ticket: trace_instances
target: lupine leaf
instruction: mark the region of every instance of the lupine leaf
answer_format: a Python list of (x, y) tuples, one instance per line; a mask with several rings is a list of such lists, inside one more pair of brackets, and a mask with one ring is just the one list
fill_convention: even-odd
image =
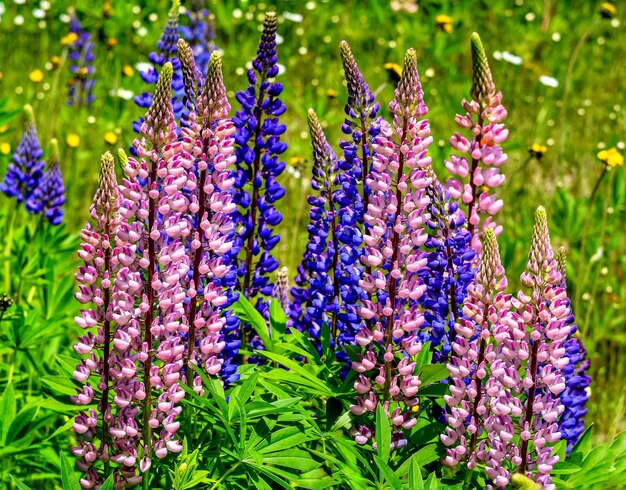
[(391, 432), (388, 418), (381, 403), (378, 403), (376, 410), (376, 440), (378, 456), (386, 465), (389, 460), (390, 454)]
[(7, 385), (0, 400), (0, 416), (2, 417), (2, 421), (0, 427), (2, 430), (0, 440), (3, 446), (7, 442), (9, 434), (9, 429), (15, 417), (16, 411), (16, 404), (14, 388), (12, 383)]
[(393, 471), (381, 458), (376, 455), (373, 456), (375, 462), (379, 469), (383, 480), (387, 482), (390, 488), (394, 490), (398, 489), (399, 490), (403, 488), (401, 480), (397, 477)]
[(61, 452), (60, 456), (61, 478), (62, 484), (64, 490), (81, 490), (81, 486), (79, 480), (77, 476), (74, 472), (71, 464), (67, 458), (65, 452)]

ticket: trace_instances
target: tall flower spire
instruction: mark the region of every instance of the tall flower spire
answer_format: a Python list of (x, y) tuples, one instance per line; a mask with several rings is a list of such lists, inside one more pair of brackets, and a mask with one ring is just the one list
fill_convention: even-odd
[(71, 75), (67, 104), (73, 106), (80, 105), (87, 106), (91, 104), (95, 98), (93, 91), (95, 84), (95, 68), (94, 63), (95, 59), (94, 44), (91, 38), (91, 34), (82, 26), (74, 11), (70, 18), (70, 33), (74, 35), (75, 39), (70, 47), (68, 58), (72, 63), (70, 66)]
[(493, 193), (491, 189), (501, 186), (505, 179), (499, 168), (509, 159), (500, 146), (507, 138), (508, 131), (501, 122), (505, 119), (507, 113), (501, 102), (502, 94), (496, 92), (485, 52), (478, 34), (474, 33), (471, 38), (472, 66), (473, 72), (471, 93), (471, 101), (463, 100), (462, 105), (466, 113), (455, 117), (457, 125), (471, 134), (471, 141), (457, 132), (450, 139), (450, 145), (461, 155), (452, 155), (446, 166), (449, 172), (457, 177), (447, 182), (447, 187), (451, 196), (466, 205), (467, 228), (473, 236), (472, 243), (475, 250), (480, 251), (480, 231), (488, 226), (494, 228), (498, 236), (503, 228), (495, 223), (493, 216), (503, 207), (503, 201)]
[(33, 214), (43, 212), (46, 218), (50, 221), (52, 225), (59, 225), (62, 223), (64, 214), (63, 207), (65, 203), (65, 189), (60, 167), (60, 161), (58, 143), (56, 139), (52, 139), (50, 143), (50, 153), (48, 159), (47, 167), (39, 184), (26, 202), (26, 209)]
[(360, 417), (353, 430), (357, 443), (364, 444), (373, 434), (366, 417), (380, 402), (393, 423), (391, 447), (399, 447), (407, 443), (402, 432), (417, 423), (410, 409), (418, 403), (416, 395), (421, 382), (415, 372), (415, 357), (421, 349), (416, 332), (425, 320), (416, 302), (426, 290), (418, 273), (427, 260), (420, 248), (427, 239), (424, 227), (429, 218), (427, 210), (429, 202), (426, 189), (431, 183), (428, 170), (431, 160), (426, 150), (432, 142), (428, 121), (423, 118), (427, 112), (417, 70), (415, 50), (411, 49), (405, 55), (403, 74), (390, 105), (394, 124), (382, 123), (380, 133), (373, 142), (373, 159), (371, 171), (365, 182), (371, 190), (368, 209), (365, 215), (365, 252), (362, 258), (363, 264), (371, 268), (371, 273), (365, 272), (360, 284), (372, 299), (364, 300), (359, 312), (362, 318), (371, 322), (372, 328), (362, 328), (356, 336), (356, 342), (368, 350), (352, 367), (361, 374), (355, 384), (355, 390), (362, 395), (351, 408), (352, 413)]
[(236, 192), (235, 199), (239, 206), (238, 223), (238, 246), (240, 250), (238, 262), (239, 288), (247, 297), (257, 299), (257, 307), (264, 310), (265, 298), (271, 296), (273, 287), (269, 280), (270, 274), (278, 268), (278, 262), (271, 252), (281, 238), (273, 233), (273, 227), (281, 222), (282, 216), (275, 208), (275, 203), (285, 195), (285, 189), (276, 181), (286, 166), (279, 158), (288, 146), (280, 139), (286, 128), (278, 119), (285, 111), (285, 106), (279, 97), (283, 89), (282, 84), (272, 81), (278, 74), (276, 47), (276, 32), (277, 20), (275, 12), (266, 12), (261, 40), (256, 56), (248, 73), (249, 86), (247, 90), (238, 92), (237, 99), (242, 106), (233, 119), (237, 132), (235, 138), (237, 146), (237, 168), (235, 184)]
[(25, 105), (24, 110), (25, 119), (24, 124), (24, 130), (20, 142), (13, 156), (13, 162), (9, 163), (7, 171), (4, 180), (0, 185), (0, 190), (9, 197), (15, 197), (18, 203), (28, 200), (38, 186), (43, 173), (44, 166), (44, 162), (42, 158), (43, 154), (38, 137), (34, 113), (31, 105)]

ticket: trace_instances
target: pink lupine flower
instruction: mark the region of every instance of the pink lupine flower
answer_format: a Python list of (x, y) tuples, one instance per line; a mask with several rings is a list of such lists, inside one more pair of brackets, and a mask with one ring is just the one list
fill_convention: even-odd
[[(428, 171), (431, 162), (426, 150), (432, 141), (428, 121), (422, 118), (428, 113), (417, 71), (415, 50), (406, 52), (403, 74), (389, 108), (393, 114), (393, 125), (382, 121), (380, 135), (374, 139), (371, 172), (365, 179), (371, 193), (365, 216), (366, 228), (364, 238), (366, 246), (362, 261), (372, 271), (365, 273), (359, 284), (373, 299), (364, 301), (358, 313), (372, 325), (357, 334), (357, 342), (368, 349), (352, 367), (362, 374), (355, 383), (355, 390), (362, 394), (351, 407), (353, 414), (364, 417), (376, 411), (377, 404), (382, 402), (385, 412), (393, 424), (391, 448), (400, 447), (407, 443), (402, 431), (411, 427), (413, 419), (410, 409), (418, 404), (417, 392), (421, 383), (415, 371), (414, 358), (422, 347), (415, 334), (425, 319), (415, 301), (424, 293), (424, 286), (417, 273), (427, 262), (420, 249), (427, 237), (423, 227), (429, 217), (426, 208), (430, 202), (424, 190), (431, 182)], [(361, 445), (375, 435), (361, 423), (357, 423), (354, 430), (355, 440)]]
[(460, 128), (469, 131), (471, 140), (459, 133), (455, 133), (449, 140), (451, 147), (460, 154), (452, 155), (445, 165), (448, 171), (456, 177), (445, 183), (452, 198), (467, 206), (467, 226), (472, 235), (472, 246), (476, 251), (480, 251), (480, 232), (487, 227), (493, 228), (498, 236), (503, 228), (495, 222), (493, 218), (503, 206), (503, 202), (492, 190), (502, 185), (505, 179), (499, 168), (509, 159), (500, 146), (508, 137), (508, 131), (502, 123), (507, 114), (501, 102), (502, 93), (496, 92), (486, 55), (479, 37), (475, 32), (471, 39), (473, 78), (470, 101), (463, 99), (462, 104), (465, 114), (456, 116), (455, 121)]

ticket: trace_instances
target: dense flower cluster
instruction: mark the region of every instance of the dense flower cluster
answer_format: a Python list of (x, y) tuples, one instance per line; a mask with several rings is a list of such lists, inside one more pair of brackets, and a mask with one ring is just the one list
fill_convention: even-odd
[[(234, 181), (230, 168), (234, 163), (234, 125), (227, 115), (229, 109), (221, 74), (221, 59), (216, 53), (210, 61), (205, 88), (199, 97), (197, 113), (191, 113), (188, 126), (179, 139), (171, 101), (172, 64), (164, 65), (151, 106), (141, 127), (141, 138), (134, 141), (137, 158), (128, 158), (125, 164), (125, 178), (120, 186), (115, 185), (112, 160), (106, 155), (101, 183), (94, 206), (95, 232), (89, 224), (82, 235), (85, 242), (81, 255), (86, 265), (80, 268), (77, 278), (82, 285), (76, 297), (83, 303), (93, 303), (96, 308), (84, 311), (77, 321), (84, 329), (98, 327), (98, 332), (81, 338), (75, 348), (79, 354), (89, 356), (76, 370), (75, 379), (86, 384), (74, 399), (77, 404), (88, 404), (98, 395), (88, 379), (98, 373), (103, 429), (100, 448), (96, 449), (93, 441), (97, 418), (94, 411), (81, 413), (75, 424), (76, 432), (87, 436), (74, 453), (85, 459), (82, 468), (87, 474), (81, 483), (86, 489), (100, 483), (102, 476), (91, 465), (96, 458), (117, 464), (114, 469), (116, 489), (136, 485), (149, 469), (153, 457), (161, 458), (183, 449), (178, 437), (180, 402), (184, 395), (182, 382), (202, 393), (201, 378), (194, 371), (196, 365), (210, 375), (220, 375), (226, 383), (236, 379), (236, 366), (231, 362), (238, 352), (238, 323), (235, 317), (221, 311), (236, 299), (231, 290), (236, 278), (232, 252), (235, 230), (231, 187)], [(114, 227), (115, 237), (109, 236)]]
[(236, 136), (237, 171), (235, 177), (235, 199), (239, 206), (238, 217), (238, 247), (241, 251), (238, 258), (239, 289), (249, 298), (258, 298), (257, 307), (264, 311), (265, 298), (271, 296), (273, 287), (270, 281), (270, 274), (277, 269), (279, 264), (272, 252), (281, 237), (273, 233), (273, 228), (282, 221), (282, 215), (274, 206), (284, 195), (286, 190), (276, 181), (286, 166), (279, 156), (287, 149), (287, 144), (281, 141), (281, 136), (287, 128), (278, 119), (287, 110), (279, 97), (283, 89), (282, 84), (272, 80), (278, 75), (276, 47), (276, 31), (277, 21), (275, 12), (268, 12), (265, 17), (261, 42), (248, 74), (249, 88), (236, 94), (241, 108), (232, 119), (237, 129)]
[[(370, 174), (365, 178), (371, 194), (365, 217), (366, 228), (364, 240), (366, 246), (362, 261), (372, 271), (364, 273), (360, 286), (371, 295), (358, 310), (361, 317), (371, 323), (371, 328), (363, 327), (356, 336), (356, 342), (366, 348), (366, 353), (351, 365), (360, 375), (355, 384), (355, 390), (362, 395), (351, 408), (354, 414), (363, 418), (381, 402), (393, 425), (391, 447), (401, 447), (407, 443), (403, 430), (413, 427), (417, 421), (412, 415), (411, 407), (418, 404), (417, 392), (421, 383), (415, 371), (415, 357), (422, 348), (417, 332), (425, 320), (417, 302), (426, 290), (418, 271), (426, 265), (427, 260), (420, 248), (426, 241), (425, 225), (429, 218), (428, 211), (429, 199), (425, 190), (432, 182), (429, 170), (431, 160), (426, 150), (432, 142), (428, 121), (423, 119), (427, 112), (417, 71), (415, 50), (410, 49), (405, 56), (403, 73), (390, 106), (394, 123), (381, 122), (380, 135), (373, 140), (373, 159)], [(364, 420), (354, 427), (355, 440), (362, 445), (374, 435), (368, 422)]]
[(95, 70), (94, 63), (95, 59), (94, 46), (90, 33), (84, 29), (74, 13), (70, 20), (70, 32), (74, 40), (69, 49), (68, 58), (70, 62), (70, 71), (72, 75), (69, 81), (70, 86), (68, 96), (67, 104), (73, 106), (87, 106), (91, 104), (95, 98), (93, 91), (95, 84), (95, 79), (94, 74)]
[(453, 384), (446, 399), (451, 411), (447, 417), (449, 426), (441, 441), (450, 447), (445, 462), (452, 465), (466, 459), (471, 469), (479, 462), (485, 463), (487, 473), (498, 488), (509, 483), (513, 469), (529, 477), (545, 487), (553, 487), (549, 474), (558, 459), (550, 445), (563, 437), (558, 426), (558, 419), (564, 410), (563, 393), (566, 388), (566, 368), (574, 359), (570, 360), (566, 342), (572, 331), (570, 303), (563, 285), (563, 279), (550, 244), (545, 210), (540, 207), (537, 211), (527, 270), (521, 275), (521, 282), (530, 292), (520, 291), (515, 298), (505, 294), (506, 280), (499, 258), (494, 230), (485, 230), (483, 251), (475, 281), (470, 287), (463, 308), (466, 318), (457, 323), (457, 337), (453, 347), (455, 353), (448, 366)]
[(185, 15), (189, 23), (180, 25), (179, 32), (181, 37), (189, 42), (201, 73), (206, 73), (211, 53), (217, 49), (215, 42), (215, 17), (208, 9), (204, 7), (205, 0), (191, 0), (190, 5)]
[(26, 202), (26, 208), (30, 213), (35, 214), (43, 213), (53, 226), (62, 224), (64, 213), (63, 206), (65, 203), (65, 192), (64, 183), (60, 167), (60, 159), (57, 139), (52, 139), (50, 145), (51, 149), (46, 168), (38, 185), (30, 196)]
[[(501, 103), (502, 93), (496, 92), (488, 62), (480, 38), (475, 33), (471, 36), (473, 76), (470, 102), (464, 99), (462, 103), (466, 115), (457, 115), (455, 120), (459, 127), (471, 133), (471, 141), (457, 132), (450, 139), (450, 145), (461, 155), (452, 155), (446, 166), (450, 173), (458, 177), (447, 181), (447, 188), (452, 198), (459, 200), (467, 207), (466, 217), (468, 222), (467, 227), (472, 235), (472, 245), (475, 250), (480, 251), (480, 230), (489, 227), (494, 228), (498, 236), (503, 228), (495, 223), (493, 216), (503, 207), (503, 201), (490, 191), (504, 183), (504, 176), (500, 171), (500, 166), (504, 164), (508, 158), (499, 145), (505, 141), (509, 131), (501, 124), (507, 115), (506, 110)], [(477, 227), (485, 214), (481, 227)]]
[(31, 106), (27, 105), (24, 108), (25, 117), (24, 130), (21, 139), (13, 156), (13, 162), (9, 163), (7, 171), (4, 180), (0, 185), (0, 190), (9, 197), (15, 197), (18, 203), (29, 200), (39, 185), (44, 170), (43, 151), (39, 142), (34, 114)]

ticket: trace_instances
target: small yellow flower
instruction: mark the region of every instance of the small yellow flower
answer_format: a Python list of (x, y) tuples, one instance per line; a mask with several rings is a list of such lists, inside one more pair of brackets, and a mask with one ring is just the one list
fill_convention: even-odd
[(106, 131), (104, 135), (104, 139), (106, 143), (110, 145), (114, 145), (117, 143), (118, 139), (117, 135), (112, 131)]
[(67, 135), (66, 140), (66, 144), (71, 148), (75, 148), (79, 146), (80, 142), (80, 138), (77, 134), (71, 133)]
[(59, 68), (62, 64), (62, 59), (58, 56), (52, 56), (50, 60), (50, 62), (52, 66), (54, 69)]
[(122, 70), (122, 74), (127, 77), (131, 77), (134, 75), (134, 71), (133, 67), (129, 65), (125, 65)]
[(420, 406), (419, 408), (419, 404), (415, 405), (411, 408), (412, 412), (416, 413), (417, 411), (418, 413)]
[(338, 96), (338, 92), (336, 90), (332, 89), (328, 89), (326, 93), (327, 98), (332, 99), (336, 98)]
[(2, 155), (6, 155), (10, 154), (11, 150), (11, 146), (10, 144), (6, 142), (2, 142), (1, 144), (0, 142), (0, 153), (4, 154)]
[(387, 72), (389, 77), (392, 82), (397, 83), (400, 81), (402, 73), (402, 67), (395, 63), (384, 63), (384, 67)]
[(108, 48), (113, 48), (117, 46), (118, 45), (118, 41), (117, 38), (109, 38), (106, 43)]
[(537, 159), (537, 160), (541, 160), (543, 157), (547, 152), (547, 146), (538, 144), (539, 143), (535, 143), (530, 147), (529, 152), (530, 156)]
[(72, 32), (61, 38), (61, 44), (64, 45), (72, 45), (78, 39), (78, 35), (76, 33)]
[(444, 32), (448, 33), (452, 32), (453, 28), (453, 18), (449, 16), (444, 14), (440, 14), (435, 17), (436, 26)]
[(617, 12), (616, 8), (612, 3), (608, 2), (604, 2), (601, 6), (601, 8), (600, 13), (603, 18), (609, 19), (615, 16)]
[(35, 69), (29, 73), (29, 79), (34, 83), (41, 83), (44, 77), (44, 73), (41, 70), (37, 69)]
[(85, 79), (89, 73), (88, 68), (83, 66), (84, 67), (79, 67), (79, 68), (76, 73), (77, 77), (81, 79)]
[(611, 149), (598, 152), (597, 157), (609, 167), (611, 168), (620, 167), (624, 165), (624, 155), (620, 154), (616, 147)]
[(303, 158), (299, 156), (295, 156), (290, 159), (290, 163), (293, 167), (297, 167), (304, 164), (304, 160)]

